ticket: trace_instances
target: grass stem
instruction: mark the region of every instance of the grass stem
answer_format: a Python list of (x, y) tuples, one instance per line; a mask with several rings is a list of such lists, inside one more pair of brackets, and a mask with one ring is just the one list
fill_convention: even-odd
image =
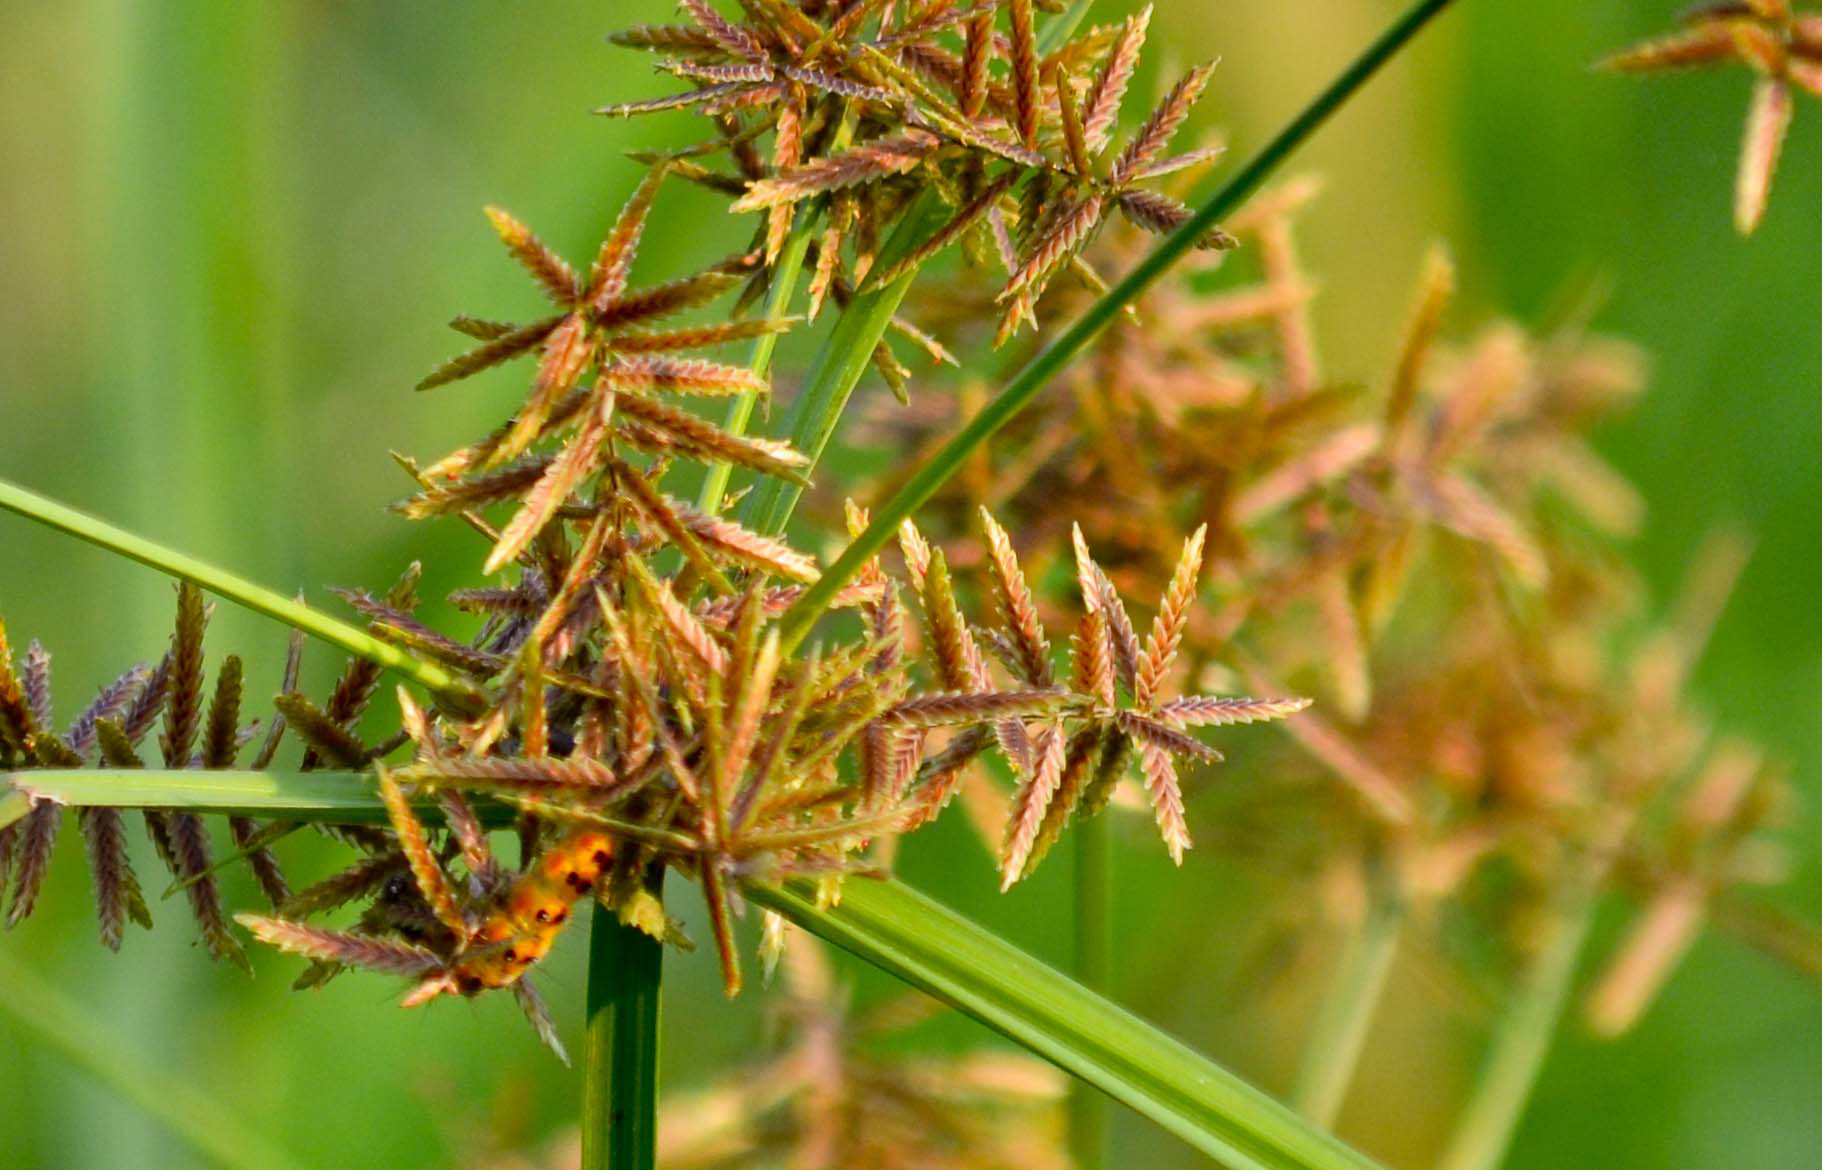
[(1375, 888), (1369, 892), (1364, 914), (1352, 927), (1306, 1043), (1292, 1100), (1298, 1111), (1323, 1128), (1331, 1128), (1352, 1081), (1372, 1021), (1382, 997), (1396, 952), (1405, 912), (1402, 900), (1391, 890)]
[(1502, 1163), (1539, 1076), (1571, 990), (1574, 973), (1591, 925), (1596, 905), (1597, 883), (1577, 880), (1551, 910), (1545, 938), (1510, 997), (1497, 1024), (1467, 1105), (1459, 1116), (1436, 1170), (1495, 1170)]
[(620, 923), (616, 914), (596, 901), (592, 915), (587, 990), (587, 1023), (584, 1055), (581, 1170), (654, 1170), (656, 1163), (660, 996), (663, 946), (644, 931)]
[(196, 585), (255, 612), (260, 613), (392, 671), (439, 694), (460, 699), (472, 695), (472, 688), (437, 664), (424, 661), (360, 629), (232, 573), (142, 537), (4, 480), (0, 480), (0, 507)]
[(1240, 206), (1253, 193), (1356, 92), (1453, 1), (1418, 0), (1177, 230), (1167, 237), (1069, 327), (1028, 362), (981, 412), (958, 432), (886, 502), (872, 509), (872, 522), (797, 601), (782, 619), (785, 650), (798, 647), (842, 587), (893, 538), (901, 522), (913, 515), (957, 471), (970, 453), (1014, 417), (1126, 307), (1193, 247), (1203, 234)]

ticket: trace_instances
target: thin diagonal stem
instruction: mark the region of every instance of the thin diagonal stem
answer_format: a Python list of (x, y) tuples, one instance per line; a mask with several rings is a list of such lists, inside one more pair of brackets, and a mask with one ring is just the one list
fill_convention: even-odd
[[(789, 303), (795, 293), (817, 218), (812, 211), (799, 216), (773, 268), (765, 309), (765, 319), (775, 323), (788, 315)], [(709, 463), (698, 498), (698, 510), (707, 515), (718, 515), (731, 478), (732, 466), (722, 460)], [(722, 425), (730, 435), (744, 435), (761, 393), (757, 388), (741, 391), (732, 399)], [(778, 333), (764, 333), (754, 341), (749, 364), (752, 372), (763, 377), (768, 371), (779, 337)]]
[(1386, 987), (1404, 917), (1404, 904), (1393, 889), (1375, 888), (1369, 891), (1367, 906), (1359, 921), (1353, 925), (1305, 1046), (1292, 1102), (1301, 1113), (1320, 1126), (1331, 1128), (1352, 1081), (1369, 1028)]
[(232, 573), (159, 544), (9, 482), (0, 479), (0, 507), (179, 578), (395, 672), (439, 694), (459, 699), (473, 695), (473, 689), (439, 665), (419, 659), (357, 628)]
[(1571, 991), (1574, 974), (1591, 926), (1597, 902), (1597, 883), (1578, 877), (1562, 892), (1548, 922), (1546, 939), (1515, 987), (1499, 1019), (1471, 1095), (1436, 1166), (1438, 1170), (1496, 1170), (1502, 1163), (1535, 1087)]
[(1179, 229), (1168, 236), (1078, 319), (1018, 372), (1002, 391), (886, 502), (873, 509), (872, 522), (782, 618), (785, 649), (796, 649), (843, 586), (892, 539), (899, 525), (936, 494), (972, 451), (1012, 419), (1128, 305), (1195, 246), (1197, 240), (1255, 192), (1282, 164), (1452, 0), (1418, 0), (1226, 184), (1219, 189)]

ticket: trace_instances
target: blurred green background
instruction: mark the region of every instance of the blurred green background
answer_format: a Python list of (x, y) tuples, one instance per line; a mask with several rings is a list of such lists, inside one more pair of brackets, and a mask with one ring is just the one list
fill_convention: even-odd
[[(687, 121), (601, 122), (589, 108), (665, 88), (641, 58), (603, 43), (610, 27), (669, 17), (663, 2), (396, 5), (10, 0), (0, 14), (0, 474), (282, 588), (385, 584), (409, 558), (462, 567), (478, 559), (465, 532), (406, 524), (381, 508), (406, 490), (387, 449), (435, 455), (501, 416), (518, 375), (414, 397), (410, 383), (458, 346), (440, 324), (455, 312), (514, 315), (532, 302), (478, 213), (487, 202), (508, 206), (552, 243), (584, 259), (635, 176), (621, 153), (688, 127)], [(1725, 522), (1754, 534), (1758, 550), (1697, 680), (1707, 706), (1790, 761), (1812, 807), (1822, 792), (1822, 335), (1816, 257), (1822, 242), (1822, 108), (1803, 104), (1765, 227), (1746, 243), (1729, 226), (1732, 168), (1748, 82), (1737, 74), (1638, 82), (1592, 73), (1587, 62), (1670, 21), (1677, 3), (1465, 0), (1297, 160), (1330, 180), (1302, 235), (1307, 263), (1323, 280), (1320, 319), (1331, 374), (1366, 381), (1384, 369), (1426, 244), (1446, 238), (1463, 261), (1461, 324), (1505, 312), (1531, 317), (1593, 277), (1613, 289), (1600, 327), (1635, 338), (1655, 355), (1650, 394), (1601, 444), (1652, 501), (1639, 559), (1661, 592), (1705, 530)], [(313, 1166), (449, 1167), (474, 1149), (540, 1140), (573, 1117), (579, 1083), (538, 1048), (505, 996), (402, 1013), (386, 980), (343, 978), (318, 995), (286, 992), (297, 962), (258, 952), (255, 980), (205, 961), (177, 904), (115, 957), (97, 947), (75, 836), (67, 829), (44, 906), (0, 945), (33, 966), (160, 1069), (205, 1088)], [(1822, 995), (1792, 972), (1731, 939), (1708, 936), (1636, 1033), (1600, 1046), (1569, 1021), (1514, 1148), (1511, 1165), (1812, 1167), (1822, 1147)], [(1199, 850), (1178, 875), (1136, 823), (1121, 838), (1122, 999), (1273, 1091), (1286, 1089), (1318, 985), (1296, 981), (1261, 995), (1242, 978), (1270, 883), (1243, 863)], [(1390, 0), (1160, 0), (1152, 43), (1168, 65), (1217, 54), (1224, 61), (1199, 117), (1228, 128), (1238, 153), (1256, 146), (1395, 12)], [(154, 574), (0, 515), (0, 605), (17, 648), (36, 635), (54, 650), (62, 720), (126, 663), (155, 656), (170, 628), (171, 588)], [(1401, 962), (1342, 1132), (1395, 1167), (1423, 1166), (1478, 1053), (1485, 1009), (1442, 997), (1420, 963)], [(0, 1166), (185, 1168), (202, 1162), (0, 1016)], [(1002, 899), (985, 854), (953, 824), (908, 848), (907, 876), (1050, 958), (1066, 956), (1066, 863)], [(710, 958), (671, 959), (663, 1077), (673, 1087), (699, 1083), (751, 1047), (760, 1030), (760, 996), (724, 1003)], [(670, 275), (738, 243), (699, 200), (667, 204), (647, 237), (641, 272)], [(229, 649), (247, 656), (254, 687), (277, 686), (283, 631), (222, 606), (212, 623), (212, 662)], [(1811, 815), (1796, 827), (1799, 874), (1774, 900), (1813, 919), (1822, 915), (1822, 838)], [(566, 1036), (578, 1039), (583, 939), (565, 938), (544, 982)], [(1121, 1165), (1190, 1166), (1194, 1156), (1133, 1117), (1120, 1118)], [(312, 649), (308, 679), (320, 693), (340, 663)], [(294, 850), (304, 878), (329, 860)], [(447, 568), (426, 595), (463, 583)]]

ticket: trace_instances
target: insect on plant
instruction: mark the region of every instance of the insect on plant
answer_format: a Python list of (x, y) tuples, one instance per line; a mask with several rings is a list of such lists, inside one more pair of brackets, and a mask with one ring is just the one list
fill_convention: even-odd
[[(461, 586), (426, 604), (416, 563), (387, 590), (336, 589), (349, 617), (334, 617), (0, 481), (0, 504), (179, 576), (176, 625), (162, 658), (124, 671), (60, 732), (50, 698), (50, 656), (34, 641), (17, 663), (0, 625), (0, 878), (11, 928), (34, 913), (68, 809), (75, 808), (104, 946), (151, 919), (123, 827), (137, 811), (213, 957), (252, 966), (233, 927), (305, 961), (300, 990), (361, 970), (410, 979), (403, 1005), (510, 992), (546, 1045), (565, 1053), (537, 969), (577, 917), (591, 919), (580, 1165), (645, 1170), (657, 1159), (657, 1013), (665, 949), (691, 946), (666, 897), (693, 882), (727, 996), (748, 986), (748, 933), (766, 972), (785, 964), (790, 1043), (709, 1099), (730, 1112), (694, 1127), (693, 1165), (1113, 1166), (1105, 1094), (1226, 1163), (1277, 1170), (1371, 1170), (1372, 1162), (1331, 1135), (1399, 950), (1477, 943), (1437, 965), (1488, 1002), (1482, 1069), (1438, 1147), (1445, 1170), (1492, 1170), (1504, 1155), (1609, 890), (1645, 907), (1587, 1000), (1597, 1031), (1636, 1022), (1706, 919), (1804, 968), (1806, 928), (1742, 910), (1735, 889), (1781, 877), (1782, 774), (1744, 739), (1712, 742), (1684, 687), (1743, 557), (1720, 541), (1669, 620), (1658, 620), (1621, 550), (1644, 506), (1587, 435), (1643, 385), (1640, 355), (1573, 312), (1545, 331), (1500, 320), (1460, 334), (1450, 318), (1459, 277), (1445, 249), (1431, 253), (1385, 370), (1356, 382), (1327, 373), (1297, 228), (1319, 184), (1276, 178), (1287, 158), (1450, 3), (1419, 0), (1280, 133), (1230, 173), (1217, 135), (1176, 146), (1217, 72), (1198, 63), (1132, 102), (1153, 8), (1091, 25), (1088, 0), (681, 0), (677, 23), (637, 25), (610, 38), (651, 58), (672, 90), (597, 111), (693, 127), (632, 154), (642, 172), (585, 266), (573, 263), (500, 208), (485, 217), (545, 304), (525, 321), (455, 316), (464, 349), (417, 383), (417, 391), (480, 396), (504, 366), (527, 371), (505, 416), (444, 455), (393, 455), (409, 486), (396, 514), (448, 524), (485, 548)], [(1113, 817), (1145, 820), (1174, 868), (1199, 844), (1292, 890), (1311, 934), (1341, 936), (1288, 1108), (1113, 1004)], [(1070, 844), (1073, 978), (1054, 971), (891, 878), (901, 841), (961, 805), (1010, 891)], [(1795, 88), (1817, 88), (1817, 18), (1772, 2), (1705, 6), (1681, 33), (1610, 60), (1625, 71), (1740, 60), (1759, 73), (1736, 211), (1743, 231), (1761, 220)], [(850, 1014), (811, 932), (963, 1011), (1079, 1079), (1071, 1089), (1030, 1062), (915, 1061), (868, 1047), (904, 1022), (892, 1012)], [(295, 627), (272, 712), (248, 721), (240, 659), (207, 664), (205, 589)], [(740, 242), (667, 278), (634, 280), (642, 242), (686, 185), (723, 203)], [(297, 889), (279, 857), (304, 832), (338, 855), (332, 873)], [(905, 467), (854, 476), (830, 453), (854, 413), (858, 434)], [(305, 634), (349, 656), (326, 696), (299, 682)], [(230, 915), (216, 874), (234, 864), (250, 870), (265, 908)], [(821, 349), (803, 367), (774, 359), (781, 336), (818, 329)], [(203, 817), (224, 813), (233, 849), (218, 860)], [(893, 396), (850, 411), (873, 372)]]

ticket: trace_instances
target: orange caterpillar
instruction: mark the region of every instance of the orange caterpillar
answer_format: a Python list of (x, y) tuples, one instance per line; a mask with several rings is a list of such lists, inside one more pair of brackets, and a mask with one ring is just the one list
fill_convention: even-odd
[(418, 979), (402, 1003), (411, 1007), (447, 994), (474, 996), (491, 989), (511, 989), (545, 1042), (562, 1053), (544, 1007), (526, 974), (548, 951), (580, 899), (592, 894), (615, 854), (614, 839), (596, 827), (576, 827), (546, 847), (524, 873), (508, 878), (494, 861), (480, 823), (462, 799), (446, 792), (441, 799), (452, 837), (460, 847), (471, 876), (462, 897), (408, 800), (391, 775), (381, 770), (380, 787), (416, 896), (407, 887), (398, 897), (384, 892), (354, 931), (331, 930), (290, 919), (247, 914), (236, 918), (264, 942), (317, 961), (330, 972), (349, 965)]
[(428, 975), (404, 1000), (404, 1006), (416, 1006), (447, 992), (471, 997), (485, 990), (517, 985), (528, 969), (545, 955), (569, 917), (574, 903), (591, 893), (614, 854), (613, 839), (599, 830), (582, 826), (550, 845), (527, 872), (516, 879), (500, 896), (497, 906), (466, 935), (465, 943), (445, 970)]

